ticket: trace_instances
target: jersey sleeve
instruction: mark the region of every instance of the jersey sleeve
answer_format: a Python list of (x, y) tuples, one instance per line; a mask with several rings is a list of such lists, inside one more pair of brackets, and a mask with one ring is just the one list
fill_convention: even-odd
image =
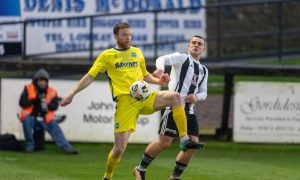
[(88, 73), (89, 74), (95, 78), (99, 73), (102, 73), (106, 71), (105, 56), (104, 52), (103, 54), (102, 52), (97, 58), (94, 63), (92, 67), (90, 69)]
[(149, 73), (146, 68), (145, 58), (144, 57), (141, 50), (139, 48), (139, 54), (138, 54), (140, 59), (141, 59), (140, 65), (142, 73), (144, 77), (148, 75)]
[(177, 52), (170, 54), (159, 57), (156, 61), (156, 68), (164, 71), (165, 70), (165, 66), (168, 65), (179, 65), (183, 64), (188, 57), (188, 55), (186, 54), (182, 54), (178, 52)]
[(197, 95), (198, 99), (198, 101), (204, 101), (207, 97), (207, 88), (208, 74), (208, 70), (204, 65), (203, 68), (204, 70), (205, 68), (206, 74), (204, 78), (202, 84), (201, 82), (199, 89), (198, 87), (198, 91), (196, 95)]

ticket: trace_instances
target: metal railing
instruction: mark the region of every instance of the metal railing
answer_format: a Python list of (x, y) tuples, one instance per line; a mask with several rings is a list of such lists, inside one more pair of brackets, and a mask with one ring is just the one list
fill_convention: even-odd
[[(209, 53), (208, 54), (207, 60), (216, 61), (231, 59), (247, 59), (255, 57), (266, 57), (275, 56), (281, 60), (283, 55), (294, 54), (299, 54), (300, 50), (300, 46), (295, 49), (291, 49), (283, 47), (284, 37), (290, 35), (298, 35), (300, 38), (300, 27), (288, 29), (284, 29), (283, 20), (287, 14), (283, 10), (283, 6), (295, 3), (300, 6), (300, 2), (296, 0), (267, 0), (263, 1), (259, 0), (256, 1), (243, 1), (223, 3), (211, 3), (204, 6), (174, 9), (155, 10), (144, 12), (129, 12), (125, 14), (128, 15), (150, 13), (154, 14), (154, 24), (153, 26), (154, 30), (153, 43), (145, 44), (135, 44), (135, 46), (141, 46), (154, 45), (154, 55), (153, 59), (158, 56), (158, 46), (164, 44), (169, 44), (186, 43), (189, 39), (185, 39), (180, 41), (170, 41), (162, 42), (158, 40), (158, 32), (157, 19), (158, 13), (167, 12), (194, 10), (196, 9), (203, 8), (207, 10), (207, 12), (217, 10), (213, 15), (214, 17), (207, 16), (207, 21), (213, 21), (212, 26), (208, 26), (207, 34), (208, 48)], [(227, 29), (223, 25), (229, 17), (224, 17), (224, 8), (246, 8), (252, 6), (263, 6), (261, 5), (277, 6), (276, 11), (272, 13), (277, 15), (276, 16), (277, 25), (276, 29), (265, 31), (241, 32), (231, 34), (223, 32)], [(106, 17), (121, 16), (125, 13), (115, 13), (113, 14), (107, 14), (84, 16), (40, 19), (9, 22), (4, 22), (0, 23), (0, 26), (16, 24), (22, 24), (23, 30), (22, 55), (24, 60), (30, 57), (35, 57), (45, 55), (83, 51), (89, 51), (89, 60), (93, 60), (95, 51), (106, 49), (111, 47), (94, 48), (94, 38), (89, 38), (89, 48), (77, 50), (58, 52), (51, 52), (31, 54), (26, 54), (27, 39), (26, 36), (28, 24), (44, 21), (66, 20), (69, 19), (85, 18), (89, 19), (89, 34), (92, 35), (94, 27), (94, 19), (100, 17)], [(275, 47), (270, 51), (264, 51), (257, 53), (244, 54), (240, 55), (234, 55), (240, 53), (238, 49), (234, 51), (234, 50), (228, 53), (224, 53), (226, 44), (226, 42), (224, 41), (233, 40), (243, 41), (243, 39), (247, 39), (262, 38), (270, 35), (273, 39), (277, 39)], [(216, 31), (216, 33), (211, 33), (212, 31)], [(209, 44), (217, 44), (214, 46)], [(212, 20), (215, 16), (215, 21)]]

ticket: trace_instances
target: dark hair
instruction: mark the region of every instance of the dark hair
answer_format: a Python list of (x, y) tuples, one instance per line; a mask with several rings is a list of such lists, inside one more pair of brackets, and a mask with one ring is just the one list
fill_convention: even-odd
[(118, 34), (119, 30), (121, 29), (130, 28), (130, 25), (128, 23), (124, 22), (120, 22), (116, 24), (115, 23), (113, 30), (113, 34), (115, 34), (113, 35)]
[(204, 39), (204, 46), (206, 46), (206, 39), (203, 37), (199, 35), (194, 35), (191, 39), (195, 37), (198, 38), (202, 39), (203, 41)]

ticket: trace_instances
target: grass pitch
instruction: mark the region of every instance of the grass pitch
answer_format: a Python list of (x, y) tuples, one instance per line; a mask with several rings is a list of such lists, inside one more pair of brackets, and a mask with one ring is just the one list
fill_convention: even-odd
[[(183, 180), (241, 180), (260, 180), (264, 179), (269, 180), (296, 180), (300, 179), (300, 145), (258, 144), (237, 144), (229, 142), (223, 142), (207, 141), (205, 149), (198, 152), (182, 176)], [(0, 151), (0, 180), (7, 180), (90, 180), (101, 179), (104, 171), (107, 155), (113, 144), (75, 144), (75, 147), (80, 151), (80, 155), (65, 155), (60, 152), (56, 145), (49, 143), (46, 151), (27, 154), (29, 153)], [(161, 154), (158, 158), (153, 161), (152, 165), (148, 168), (147, 177), (148, 180), (166, 180), (172, 171), (178, 149), (178, 144), (176, 141), (173, 146)], [(131, 172), (134, 166), (138, 164), (146, 145), (136, 145), (130, 144), (128, 147), (118, 168), (114, 175), (114, 180), (129, 180), (134, 179)]]

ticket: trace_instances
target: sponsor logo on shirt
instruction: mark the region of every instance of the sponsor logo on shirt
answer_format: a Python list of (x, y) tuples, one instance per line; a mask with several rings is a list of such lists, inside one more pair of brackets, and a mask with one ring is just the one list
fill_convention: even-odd
[(134, 67), (138, 67), (138, 62), (117, 62), (115, 65), (115, 67), (116, 69), (128, 67), (130, 68)]

